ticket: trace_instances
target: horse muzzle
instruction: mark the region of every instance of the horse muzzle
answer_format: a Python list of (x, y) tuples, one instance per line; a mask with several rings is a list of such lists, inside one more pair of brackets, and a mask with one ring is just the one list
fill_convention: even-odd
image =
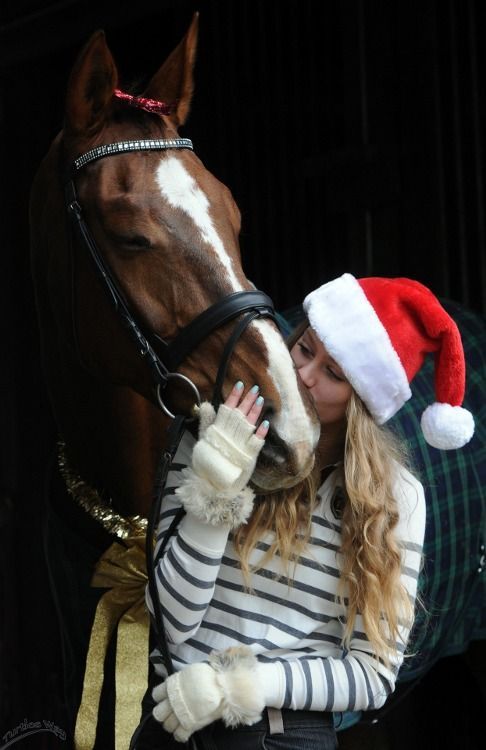
[(292, 487), (307, 477), (313, 468), (315, 455), (315, 440), (301, 440), (293, 444), (288, 445), (275, 432), (270, 432), (261, 451), (251, 482), (257, 491), (271, 492)]

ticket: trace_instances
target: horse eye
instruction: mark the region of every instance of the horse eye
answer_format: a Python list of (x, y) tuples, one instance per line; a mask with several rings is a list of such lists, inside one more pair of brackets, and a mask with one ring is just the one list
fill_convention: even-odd
[(134, 251), (138, 251), (149, 250), (152, 246), (150, 240), (146, 237), (142, 235), (134, 235), (128, 236), (119, 236), (115, 238), (116, 245), (123, 249)]

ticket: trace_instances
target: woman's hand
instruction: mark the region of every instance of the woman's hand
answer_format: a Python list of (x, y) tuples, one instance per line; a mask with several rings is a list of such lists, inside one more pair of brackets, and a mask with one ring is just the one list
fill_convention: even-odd
[[(248, 422), (252, 425), (256, 425), (261, 414), (264, 404), (264, 399), (259, 393), (259, 387), (255, 384), (245, 395), (244, 390), (244, 384), (239, 380), (235, 385), (224, 403), (228, 408), (236, 408), (246, 417)], [(267, 420), (263, 420), (256, 430), (255, 435), (260, 438), (264, 439), (268, 433), (269, 423)]]
[(184, 471), (184, 482), (176, 491), (186, 510), (205, 522), (214, 525), (228, 525), (232, 528), (236, 528), (247, 521), (253, 507), (254, 493), (247, 485), (252, 475), (269, 426), (266, 420), (255, 428), (263, 407), (263, 398), (258, 395), (258, 387), (254, 386), (245, 395), (243, 384), (238, 382), (216, 414), (210, 402), (202, 402), (200, 411), (199, 438), (195, 445), (192, 456), (192, 467)]
[(171, 675), (160, 685), (154, 688), (152, 696), (156, 704), (153, 710), (153, 717), (162, 724), (167, 732), (172, 733), (177, 741), (186, 742), (193, 733), (221, 718), (226, 726), (233, 727), (244, 725), (250, 726), (260, 720), (265, 704), (265, 698), (259, 674), (259, 663), (249, 647), (241, 646), (227, 649), (221, 652), (211, 652), (208, 659), (209, 663), (194, 663)]
[(211, 404), (205, 402), (201, 405), (199, 439), (194, 448), (192, 459), (192, 466), (196, 474), (210, 482), (217, 491), (232, 492), (235, 496), (245, 487), (253, 472), (258, 455), (264, 443), (264, 436), (268, 431), (268, 423), (264, 422), (256, 430), (256, 424), (263, 407), (263, 398), (258, 396), (258, 386), (253, 386), (245, 395), (243, 385), (240, 380), (233, 388), (225, 403), (221, 405), (216, 414)]

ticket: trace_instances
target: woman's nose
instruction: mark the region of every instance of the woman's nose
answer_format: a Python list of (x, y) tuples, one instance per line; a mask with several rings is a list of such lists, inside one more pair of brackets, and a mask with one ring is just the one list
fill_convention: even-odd
[(312, 367), (312, 363), (307, 363), (298, 369), (299, 376), (304, 384), (307, 388), (311, 388), (315, 381), (315, 377), (314, 368)]

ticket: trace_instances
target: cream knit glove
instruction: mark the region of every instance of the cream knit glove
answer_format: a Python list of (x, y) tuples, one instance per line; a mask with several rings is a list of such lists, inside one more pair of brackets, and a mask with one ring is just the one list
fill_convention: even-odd
[(201, 405), (199, 438), (194, 447), (192, 458), (192, 467), (182, 471), (184, 480), (176, 492), (186, 510), (205, 522), (216, 526), (226, 524), (235, 529), (247, 520), (253, 507), (254, 492), (246, 486), (254, 470), (258, 455), (265, 441), (254, 435), (255, 428), (239, 410), (230, 408), (223, 404), (219, 407), (217, 416), (211, 403), (205, 402)]
[(199, 663), (193, 664), (170, 676), (160, 685), (153, 690), (152, 695), (157, 704), (153, 710), (153, 717), (163, 724), (165, 730), (173, 734), (176, 740), (184, 743), (196, 731), (221, 718), (226, 726), (251, 725), (259, 720), (265, 705), (263, 691), (258, 678), (258, 661), (249, 648), (243, 646), (230, 648), (222, 652), (212, 652), (209, 657), (209, 663)]

